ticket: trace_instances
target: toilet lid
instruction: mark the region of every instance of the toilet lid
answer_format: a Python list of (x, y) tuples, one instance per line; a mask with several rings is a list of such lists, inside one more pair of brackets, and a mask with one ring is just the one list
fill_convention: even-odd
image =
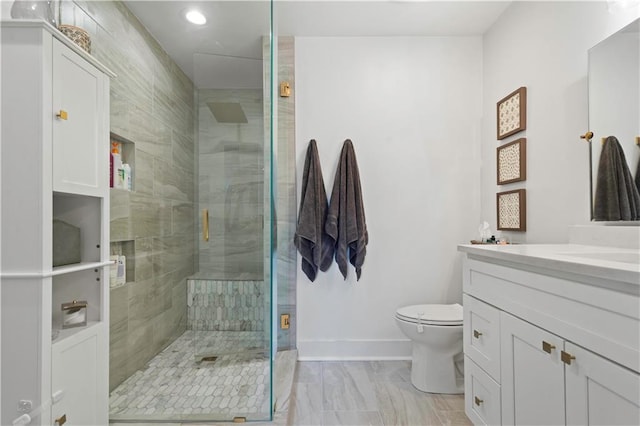
[(421, 305), (413, 305), (400, 308), (397, 310), (396, 315), (399, 319), (412, 322), (417, 322), (420, 318), (420, 323), (424, 324), (445, 325), (460, 325), (463, 321), (463, 307), (459, 304), (425, 304)]

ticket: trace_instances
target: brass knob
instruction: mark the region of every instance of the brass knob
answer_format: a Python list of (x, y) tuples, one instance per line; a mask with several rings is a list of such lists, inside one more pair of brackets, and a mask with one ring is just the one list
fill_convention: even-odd
[(60, 417), (56, 419), (55, 418), (55, 423), (57, 426), (61, 426), (65, 424), (67, 420), (66, 415), (67, 414), (65, 414)]
[(553, 345), (545, 341), (543, 341), (542, 344), (542, 348), (545, 352), (550, 353), (551, 353), (552, 350), (556, 348), (555, 345)]
[(478, 331), (479, 330), (473, 330), (473, 334), (475, 338), (479, 338), (483, 333)]
[(590, 142), (594, 135), (594, 133), (590, 131), (589, 131), (579, 137), (582, 139), (584, 139), (589, 142)]
[(67, 120), (68, 119), (68, 115), (67, 111), (63, 110), (60, 110), (56, 115), (56, 117), (63, 120)]
[(483, 400), (479, 398), (476, 396), (475, 398), (474, 396), (474, 401), (477, 406), (480, 406), (483, 402)]
[(576, 359), (576, 357), (564, 351), (561, 351), (561, 359), (565, 364), (570, 365), (571, 365), (571, 361)]

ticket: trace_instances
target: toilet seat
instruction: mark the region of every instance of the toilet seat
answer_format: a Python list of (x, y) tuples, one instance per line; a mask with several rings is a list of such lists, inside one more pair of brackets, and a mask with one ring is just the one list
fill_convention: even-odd
[(396, 317), (401, 320), (418, 324), (427, 325), (454, 326), (463, 325), (463, 309), (461, 305), (457, 304), (431, 304), (413, 305), (400, 308), (396, 311)]

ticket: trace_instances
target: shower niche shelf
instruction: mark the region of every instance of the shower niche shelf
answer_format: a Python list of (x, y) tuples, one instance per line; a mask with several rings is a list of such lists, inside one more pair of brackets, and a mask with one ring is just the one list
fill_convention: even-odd
[[(125, 266), (125, 284), (135, 281), (136, 267), (135, 244), (135, 240), (119, 240), (119, 241), (110, 241), (110, 254), (113, 261), (113, 256), (124, 256), (126, 261)], [(116, 284), (113, 279), (110, 279), (110, 287), (113, 288), (123, 284)], [(112, 268), (118, 266), (112, 264)]]
[(119, 135), (111, 131), (110, 136), (110, 144), (119, 144), (120, 150), (121, 162), (129, 165), (131, 169), (131, 189), (121, 188), (115, 186), (116, 182), (114, 176), (114, 185), (109, 189), (119, 191), (129, 191), (133, 192), (135, 189), (135, 174), (136, 169), (135, 154), (135, 143), (126, 138)]

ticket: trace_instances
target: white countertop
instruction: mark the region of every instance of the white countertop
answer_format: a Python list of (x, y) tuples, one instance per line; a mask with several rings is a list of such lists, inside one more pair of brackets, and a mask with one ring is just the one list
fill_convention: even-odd
[(562, 272), (623, 282), (640, 286), (640, 250), (611, 247), (596, 246), (573, 244), (550, 244), (476, 245), (458, 245), (458, 250), (467, 253), (471, 256), (515, 263)]

